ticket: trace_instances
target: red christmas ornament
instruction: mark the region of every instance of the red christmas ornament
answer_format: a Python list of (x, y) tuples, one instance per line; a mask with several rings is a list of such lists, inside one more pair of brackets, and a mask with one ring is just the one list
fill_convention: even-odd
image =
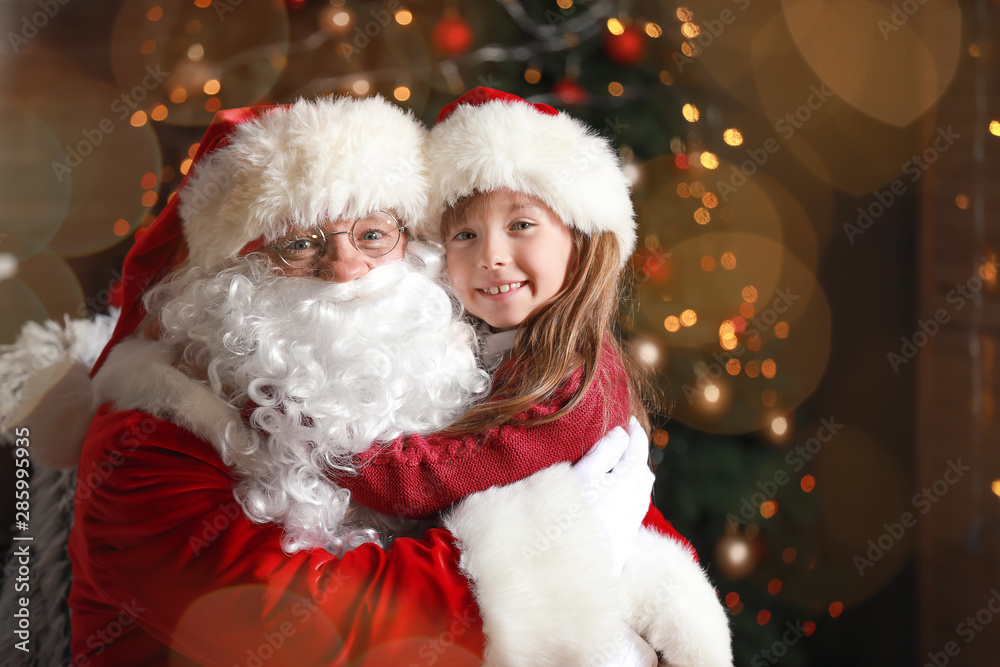
[(460, 55), (469, 49), (473, 40), (473, 33), (469, 25), (461, 16), (454, 12), (448, 12), (442, 19), (435, 24), (432, 31), (432, 42), (436, 50), (442, 54), (449, 57)]
[(559, 100), (559, 102), (565, 105), (573, 105), (580, 104), (586, 101), (588, 95), (587, 91), (574, 80), (566, 79), (561, 79), (554, 84), (551, 91)]
[(610, 32), (606, 33), (604, 44), (605, 53), (614, 62), (625, 66), (634, 67), (642, 60), (646, 50), (646, 42), (642, 32), (634, 26), (626, 25), (623, 29), (622, 33), (617, 35)]

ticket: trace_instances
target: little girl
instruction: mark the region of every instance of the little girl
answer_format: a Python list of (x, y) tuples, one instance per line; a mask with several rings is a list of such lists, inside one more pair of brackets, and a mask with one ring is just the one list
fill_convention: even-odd
[[(614, 334), (622, 270), (635, 244), (635, 229), (628, 181), (610, 144), (580, 123), (550, 107), (487, 88), (476, 88), (442, 110), (431, 136), (430, 161), (450, 281), (467, 311), (480, 322), (483, 364), (494, 371), (492, 393), (443, 433), (427, 436), (406, 436), (360, 454), (358, 474), (338, 481), (359, 504), (391, 516), (428, 518), (471, 493), (518, 480), (555, 463), (578, 460), (601, 435), (637, 414), (648, 433), (648, 423), (640, 392), (642, 372), (631, 352), (619, 345)], [(642, 527), (632, 544), (610, 544), (628, 623), (643, 639), (627, 650), (649, 655), (634, 663), (657, 663), (646, 641), (671, 664), (732, 665), (727, 617), (690, 546), (651, 504)], [(558, 531), (547, 533), (540, 539), (558, 539)]]
[(385, 514), (415, 518), (431, 516), (472, 492), (513, 482), (560, 461), (576, 461), (603, 433), (637, 415), (648, 432), (648, 423), (640, 392), (641, 368), (617, 342), (612, 329), (617, 316), (621, 273), (636, 241), (628, 182), (610, 145), (581, 123), (549, 107), (490, 89), (476, 88), (443, 109), (431, 137), (430, 162), (450, 280), (465, 309), (479, 321), (484, 365), (494, 373), (491, 397), (473, 407), (444, 433), (426, 437), (409, 436), (372, 448), (360, 456), (359, 475), (338, 480), (360, 504)]

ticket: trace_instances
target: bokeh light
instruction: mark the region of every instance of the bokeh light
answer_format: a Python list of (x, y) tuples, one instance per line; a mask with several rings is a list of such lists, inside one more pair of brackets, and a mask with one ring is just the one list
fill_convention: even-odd
[(957, 0), (944, 0), (924, 5), (901, 26), (886, 21), (886, 7), (881, 3), (862, 1), (822, 3), (811, 0), (782, 0), (785, 23), (803, 58), (832, 92), (862, 112), (897, 128), (909, 125), (936, 103), (950, 83), (957, 66), (961, 43), (961, 15)]
[[(110, 55), (115, 81), (132, 102), (147, 111), (155, 104), (171, 102), (173, 106), (163, 122), (181, 125), (207, 125), (217, 109), (252, 105), (265, 96), (277, 80), (288, 54), (289, 24), (285, 4), (265, 2), (227, 5), (206, 10), (206, 3), (164, 3), (162, 20), (149, 21), (146, 16), (148, 4), (145, 0), (126, 0), (119, 10), (112, 32)], [(139, 47), (151, 41), (157, 46), (152, 51)], [(218, 95), (218, 103), (206, 104), (207, 99)]]
[[(109, 247), (120, 241), (113, 228), (113, 220), (126, 219), (135, 228), (149, 209), (141, 203), (143, 189), (139, 186), (142, 174), (159, 171), (162, 166), (158, 140), (147, 122), (137, 127), (132, 124), (136, 112), (128, 106), (120, 91), (111, 84), (84, 76), (62, 58), (36, 60), (27, 57), (21, 67), (13, 71), (5, 86), (17, 96), (23, 108), (29, 109), (42, 120), (61, 148), (61, 154), (36, 172), (27, 169), (19, 178), (24, 195), (33, 193), (31, 179), (37, 179), (37, 188), (52, 188), (32, 203), (32, 209), (44, 212), (51, 207), (64, 207), (65, 215), (48, 244), (53, 251), (65, 257), (85, 256)], [(68, 200), (59, 201), (67, 189)]]
[(56, 233), (68, 210), (73, 179), (71, 173), (58, 174), (53, 171), (52, 164), (66, 163), (66, 155), (60, 141), (49, 127), (38, 115), (14, 108), (0, 110), (0, 231), (3, 235), (3, 251), (24, 259), (33, 255), (46, 245)]
[[(668, 337), (672, 354), (665, 364), (674, 404), (673, 417), (692, 427), (715, 433), (742, 433), (776, 426), (773, 407), (785, 414), (806, 399), (821, 379), (830, 353), (830, 311), (814, 274), (781, 245), (759, 236), (736, 233), (709, 233), (697, 235), (670, 248), (665, 282), (648, 281), (640, 285), (637, 295), (644, 308), (635, 322), (638, 332), (659, 330)], [(730, 254), (729, 269), (720, 272), (715, 258)], [(764, 390), (773, 390), (767, 405), (761, 402)], [(746, 310), (751, 299), (758, 308)], [(724, 387), (721, 378), (730, 378)], [(716, 409), (725, 403), (725, 411)]]

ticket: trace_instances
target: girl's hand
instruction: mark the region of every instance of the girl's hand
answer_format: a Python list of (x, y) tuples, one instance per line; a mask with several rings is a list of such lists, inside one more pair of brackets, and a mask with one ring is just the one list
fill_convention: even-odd
[(613, 564), (613, 575), (619, 575), (635, 540), (638, 530), (647, 511), (654, 477), (647, 464), (648, 452), (648, 437), (634, 417), (629, 421), (629, 432), (617, 426), (600, 440), (574, 465), (574, 469), (585, 488), (584, 493), (608, 538)]

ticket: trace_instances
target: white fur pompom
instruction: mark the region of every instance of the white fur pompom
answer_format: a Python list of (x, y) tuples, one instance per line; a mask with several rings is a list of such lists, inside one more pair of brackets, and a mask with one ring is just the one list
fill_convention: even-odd
[(43, 324), (26, 322), (15, 344), (0, 346), (0, 428), (5, 430), (14, 426), (27, 426), (31, 435), (32, 459), (54, 468), (71, 468), (77, 465), (81, 445), (95, 410), (90, 383), (89, 370), (112, 335), (119, 312), (115, 308), (110, 315), (98, 315), (91, 319), (72, 320), (66, 315), (63, 327), (51, 319)]

